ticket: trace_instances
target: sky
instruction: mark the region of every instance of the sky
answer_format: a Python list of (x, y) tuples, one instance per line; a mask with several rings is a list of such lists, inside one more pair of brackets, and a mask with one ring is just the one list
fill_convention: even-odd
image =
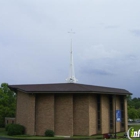
[[(22, 84), (37, 84), (60, 83), (65, 83), (69, 75), (70, 55), (70, 42), (72, 36), (73, 47), (73, 52), (75, 75), (76, 79), (78, 79), (78, 83), (126, 89), (133, 94), (133, 97), (139, 97), (140, 89), (140, 20), (140, 0), (0, 0), (0, 79), (0, 83), (8, 83), (9, 85)], [(72, 29), (76, 33), (71, 36), (68, 32)]]

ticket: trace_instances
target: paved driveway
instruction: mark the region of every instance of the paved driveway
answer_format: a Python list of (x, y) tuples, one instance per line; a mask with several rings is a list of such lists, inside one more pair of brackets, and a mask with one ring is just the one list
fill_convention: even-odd
[(128, 125), (140, 125), (140, 123), (128, 123)]
[[(15, 140), (15, 139), (11, 139), (11, 138), (4, 138), (4, 137), (0, 137), (0, 140)], [(16, 140), (17, 140), (17, 139)]]

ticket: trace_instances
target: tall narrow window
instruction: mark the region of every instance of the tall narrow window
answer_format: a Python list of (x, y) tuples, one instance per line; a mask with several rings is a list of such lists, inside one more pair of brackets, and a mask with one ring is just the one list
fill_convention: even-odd
[(97, 130), (100, 131), (101, 129), (101, 114), (100, 116), (101, 112), (101, 96), (99, 95), (97, 95)]
[(120, 95), (120, 104), (121, 116), (121, 128), (125, 129), (124, 128), (124, 96), (122, 95)]
[(110, 131), (114, 130), (113, 129), (113, 96), (111, 95), (109, 95), (109, 116), (110, 120), (109, 121)]

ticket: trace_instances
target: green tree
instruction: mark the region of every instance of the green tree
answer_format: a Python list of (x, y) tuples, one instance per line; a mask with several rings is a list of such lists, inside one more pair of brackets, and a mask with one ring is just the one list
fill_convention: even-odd
[(140, 98), (138, 98), (134, 97), (131, 101), (135, 109), (139, 109), (140, 107)]
[(137, 118), (138, 118), (138, 111), (134, 108), (130, 107), (129, 109), (128, 107), (128, 117), (129, 119), (133, 119), (133, 120)]
[(132, 98), (131, 95), (127, 95), (127, 101), (128, 107), (134, 107), (134, 103)]
[(16, 101), (16, 94), (12, 91), (10, 90), (7, 83), (2, 83), (0, 89), (0, 127), (4, 127), (5, 117), (15, 117)]
[(140, 108), (137, 110), (138, 114), (138, 118), (140, 118)]

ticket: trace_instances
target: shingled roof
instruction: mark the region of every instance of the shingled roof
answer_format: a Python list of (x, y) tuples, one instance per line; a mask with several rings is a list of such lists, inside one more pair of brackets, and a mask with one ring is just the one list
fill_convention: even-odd
[(73, 83), (60, 83), (56, 84), (40, 84), (24, 85), (9, 85), (9, 87), (10, 89), (15, 91), (15, 92), (19, 91), (23, 91), (23, 92), (31, 94), (29, 93), (93, 93), (110, 94), (115, 94), (126, 95), (130, 95), (132, 94), (128, 91), (124, 89), (113, 88), (107, 87), (98, 86), (90, 85), (81, 84)]

